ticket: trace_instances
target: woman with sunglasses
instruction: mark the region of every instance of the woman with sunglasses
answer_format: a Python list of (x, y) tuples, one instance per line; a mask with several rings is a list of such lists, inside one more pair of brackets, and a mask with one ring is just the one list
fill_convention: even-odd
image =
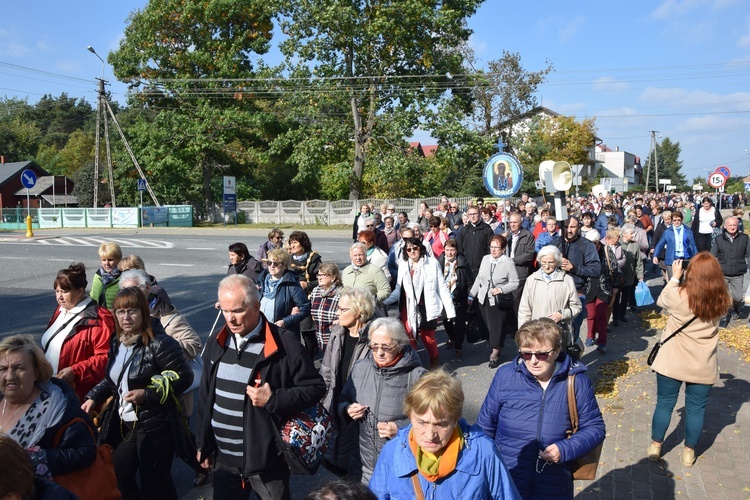
[(273, 228), (268, 234), (268, 240), (259, 247), (258, 259), (262, 264), (263, 268), (267, 268), (267, 264), (268, 252), (274, 249), (282, 248), (284, 232), (277, 228)]
[(405, 427), (409, 422), (402, 405), (407, 392), (426, 371), (422, 366), (418, 354), (412, 346), (400, 322), (394, 318), (378, 318), (370, 323), (369, 346), (370, 352), (362, 359), (355, 363), (340, 396), (338, 412), (342, 422), (356, 422), (358, 426), (358, 441), (353, 447), (348, 466), (348, 476), (368, 484), (380, 453), (385, 443), (396, 435), (399, 429)]
[(324, 405), (334, 417), (338, 429), (336, 441), (326, 451), (324, 466), (339, 477), (345, 475), (352, 450), (357, 448), (358, 426), (353, 424), (352, 420), (342, 420), (338, 418), (337, 411), (340, 395), (355, 362), (365, 357), (368, 353), (369, 340), (368, 336), (369, 322), (375, 311), (375, 301), (370, 292), (362, 288), (345, 288), (338, 297), (336, 312), (339, 321), (331, 329), (330, 340), (323, 356), (320, 373), (326, 383), (327, 392), (323, 400)]
[(439, 357), (435, 333), (438, 318), (444, 310), (447, 319), (453, 319), (456, 315), (452, 297), (437, 259), (427, 255), (427, 250), (419, 238), (404, 238), (403, 253), (403, 260), (399, 262), (396, 286), (392, 294), (384, 303), (388, 305), (398, 302), (399, 316), (411, 340), (412, 346), (416, 348), (417, 338), (421, 337), (430, 358), (430, 368), (439, 367)]
[[(586, 366), (571, 359), (563, 349), (561, 328), (552, 319), (542, 318), (526, 322), (516, 333), (518, 355), (513, 361), (499, 368), (480, 410), (477, 423), (496, 444), (522, 498), (526, 499), (573, 498), (573, 479), (567, 462), (583, 456), (600, 444), (605, 438), (605, 425), (595, 397), (592, 384), (586, 374)], [(574, 376), (576, 403), (579, 419), (578, 432), (568, 435), (571, 426), (568, 408), (568, 376)]]
[(274, 249), (269, 252), (267, 262), (268, 268), (262, 272), (257, 281), (261, 299), (260, 303), (261, 311), (267, 320), (282, 328), (293, 332), (300, 338), (300, 324), (302, 319), (310, 315), (310, 304), (307, 295), (300, 285), (297, 275), (289, 269), (291, 262), (291, 257), (285, 249)]

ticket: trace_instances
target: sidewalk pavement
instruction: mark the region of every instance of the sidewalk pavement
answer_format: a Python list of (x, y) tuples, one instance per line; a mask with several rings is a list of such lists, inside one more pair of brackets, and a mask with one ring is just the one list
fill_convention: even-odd
[[(656, 377), (646, 364), (646, 358), (659, 336), (658, 332), (648, 331), (634, 314), (628, 313), (628, 322), (611, 328), (608, 338), (608, 352), (605, 360), (631, 360), (636, 372), (618, 382), (616, 399), (598, 399), (608, 429), (595, 481), (576, 481), (575, 498), (583, 500), (604, 499), (649, 499), (660, 500), (676, 498), (695, 499), (750, 499), (750, 405), (742, 404), (750, 400), (750, 368), (740, 352), (719, 344), (720, 380), (710, 392), (702, 435), (696, 449), (697, 461), (692, 467), (684, 467), (681, 462), (684, 436), (684, 386), (678, 401), (662, 449), (662, 460), (657, 463), (648, 462), (645, 451), (650, 443), (651, 418), (656, 402)], [(599, 378), (595, 367), (590, 367), (590, 376), (595, 381)], [(593, 354), (589, 351), (582, 360), (587, 363)], [(652, 286), (655, 299), (659, 290)]]

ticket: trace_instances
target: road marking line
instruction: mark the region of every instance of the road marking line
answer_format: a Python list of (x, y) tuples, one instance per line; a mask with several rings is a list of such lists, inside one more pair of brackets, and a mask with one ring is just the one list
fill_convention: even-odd
[(188, 247), (187, 250), (202, 250), (215, 251), (216, 249), (217, 248), (199, 247)]
[(166, 263), (159, 263), (158, 266), (162, 266), (181, 267), (193, 267), (196, 265), (192, 264), (184, 264)]
[(23, 260), (27, 259), (27, 257), (23, 257), (7, 256), (0, 256), (0, 258), (4, 259), (15, 260)]

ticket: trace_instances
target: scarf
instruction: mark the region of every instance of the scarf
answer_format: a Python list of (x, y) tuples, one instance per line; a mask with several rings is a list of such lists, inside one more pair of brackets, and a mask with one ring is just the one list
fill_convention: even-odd
[(457, 279), (457, 275), (456, 271), (457, 265), (457, 258), (452, 261), (445, 259), (444, 274), (444, 278), (452, 295), (455, 290)]
[(433, 483), (440, 479), (449, 476), (455, 469), (457, 464), (459, 452), (463, 448), (464, 440), (457, 423), (446, 446), (437, 454), (424, 451), (418, 445), (414, 436), (414, 429), (412, 428), (409, 433), (409, 446), (415, 457), (418, 470), (427, 480)]
[(274, 300), (276, 296), (278, 286), (282, 279), (274, 279), (269, 272), (265, 278), (263, 298)]
[(321, 298), (325, 298), (338, 293), (339, 292), (339, 288), (338, 286), (334, 284), (327, 289), (322, 288), (324, 287), (319, 286), (317, 287), (319, 295)]
[(102, 283), (103, 290), (110, 284), (110, 283), (114, 281), (120, 276), (121, 272), (118, 268), (114, 268), (110, 273), (105, 272), (101, 267), (99, 273)]

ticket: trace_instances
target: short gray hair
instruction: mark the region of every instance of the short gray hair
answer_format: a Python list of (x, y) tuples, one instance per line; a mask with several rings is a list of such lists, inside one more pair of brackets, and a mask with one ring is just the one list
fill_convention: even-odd
[(371, 322), (369, 330), (369, 336), (371, 337), (374, 332), (380, 329), (382, 329), (387, 336), (396, 343), (396, 347), (401, 353), (410, 342), (409, 338), (406, 333), (402, 324), (398, 319), (389, 317), (383, 317), (375, 319)]
[(622, 235), (629, 234), (634, 234), (636, 229), (635, 225), (630, 223), (626, 223), (621, 227), (621, 231)]
[(220, 281), (218, 288), (218, 294), (225, 290), (242, 290), (245, 294), (244, 304), (249, 307), (259, 302), (259, 294), (257, 286), (251, 279), (244, 275), (233, 274), (235, 275), (228, 275)]
[(360, 249), (364, 251), (365, 253), (367, 252), (367, 248), (365, 244), (358, 241), (358, 242), (353, 243), (350, 248), (350, 252), (355, 249)]
[(556, 266), (559, 267), (562, 265), (562, 254), (560, 250), (556, 246), (552, 245), (546, 245), (541, 248), (537, 254), (537, 261), (546, 256), (552, 256), (555, 260)]
[(119, 281), (120, 288), (125, 288), (122, 283), (133, 281), (137, 282), (137, 286), (143, 285), (145, 284), (150, 285), (151, 281), (150, 277), (146, 271), (142, 269), (137, 269), (133, 268), (125, 271), (121, 273)]

